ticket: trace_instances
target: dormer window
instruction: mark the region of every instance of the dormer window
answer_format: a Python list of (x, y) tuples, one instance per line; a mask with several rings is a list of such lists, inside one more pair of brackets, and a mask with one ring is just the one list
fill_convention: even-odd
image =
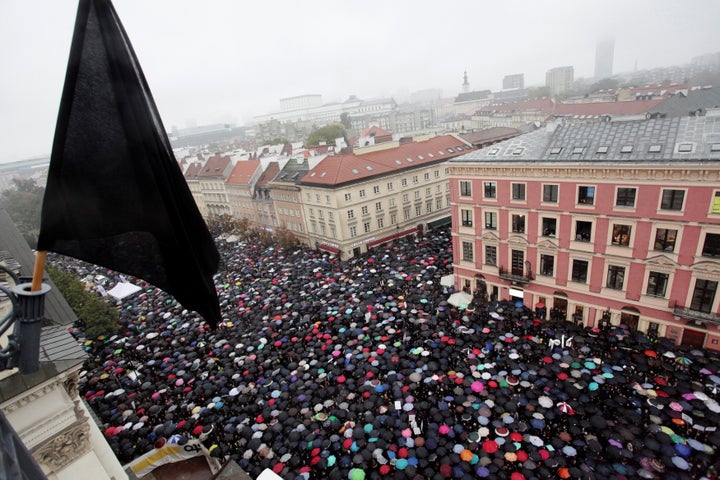
[(550, 149), (549, 154), (553, 155), (557, 155), (560, 154), (563, 148), (561, 147), (554, 147)]
[(599, 146), (596, 152), (598, 154), (607, 154), (609, 150), (609, 147), (607, 146)]
[(648, 149), (648, 153), (660, 153), (662, 149), (662, 146), (660, 145), (650, 145)]
[(633, 146), (631, 145), (625, 145), (621, 147), (620, 153), (632, 153), (633, 150)]

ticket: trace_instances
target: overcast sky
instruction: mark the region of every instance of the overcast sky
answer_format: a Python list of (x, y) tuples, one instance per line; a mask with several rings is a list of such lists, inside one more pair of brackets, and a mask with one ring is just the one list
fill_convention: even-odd
[[(250, 2), (235, 0), (115, 0), (115, 5), (141, 63), (166, 128), (221, 122), (248, 123), (254, 116), (279, 110), (279, 99), (304, 94), (321, 94), (325, 102), (345, 100), (350, 94), (363, 98), (394, 97), (401, 100), (413, 91), (439, 87), (447, 98), (459, 94), (466, 69), (472, 90), (500, 89), (504, 74), (525, 73), (526, 86), (542, 85), (548, 68), (574, 65), (576, 78), (593, 76), (596, 41), (606, 35), (615, 37), (614, 72), (684, 64), (695, 56), (720, 50), (720, 1), (716, 0), (501, 0), (434, 1), (424, 0), (357, 1), (273, 0)], [(77, 5), (70, 0), (0, 0), (0, 162), (18, 160), (50, 152)]]

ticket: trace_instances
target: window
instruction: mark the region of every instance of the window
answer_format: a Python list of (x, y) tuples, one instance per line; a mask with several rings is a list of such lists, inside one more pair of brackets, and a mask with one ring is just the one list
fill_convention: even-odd
[(427, 202), (426, 200), (426, 213), (431, 213), (432, 211), (432, 200), (428, 200)]
[(709, 280), (697, 279), (696, 281), (691, 304), (690, 309), (696, 311), (707, 313), (711, 312), (715, 294), (717, 289), (718, 282)]
[(606, 286), (609, 288), (617, 290), (622, 290), (624, 282), (625, 267), (611, 265), (608, 268), (608, 272)]
[(390, 216), (390, 223), (391, 225), (395, 225), (397, 222), (397, 214), (393, 213)]
[(411, 212), (410, 207), (405, 207), (403, 211), (404, 220), (409, 220), (411, 216)]
[(654, 145), (650, 145), (648, 149), (648, 153), (660, 153), (662, 149), (662, 145), (656, 144), (652, 144)]
[(515, 233), (525, 233), (525, 215), (513, 214), (511, 218), (512, 222), (512, 231)]
[(556, 236), (556, 229), (557, 219), (553, 218), (549, 218), (543, 217), (542, 220), (542, 236)]
[(442, 197), (438, 197), (437, 199), (436, 197), (436, 209), (442, 209)]
[(324, 219), (324, 211), (321, 209), (319, 209), (318, 212), (318, 216), (320, 219)]
[(366, 193), (364, 189), (361, 189), (359, 192), (359, 196), (360, 198), (364, 198), (366, 197)]
[(373, 193), (375, 194), (379, 194), (380, 192), (380, 187), (376, 185), (377, 186), (373, 186)]
[(417, 189), (414, 193), (414, 198), (417, 199), (415, 200), (420, 199), (420, 191), (418, 190)]
[(426, 180), (426, 181), (430, 179), (430, 175), (429, 172), (425, 172), (424, 175), (424, 180)]
[(586, 283), (587, 279), (588, 269), (588, 261), (574, 259), (572, 266), (572, 275), (571, 279), (575, 282)]
[(415, 208), (415, 216), (418, 217), (422, 215), (422, 206), (420, 205), (416, 205)]
[(337, 238), (337, 234), (335, 225), (330, 225), (331, 237), (332, 238), (334, 239)]
[(702, 253), (703, 256), (715, 257), (720, 256), (720, 234), (707, 233), (705, 237)]
[(354, 212), (355, 211), (351, 209), (347, 211), (347, 215), (348, 219), (351, 219), (355, 218)]
[(430, 196), (432, 195), (432, 191), (430, 187), (427, 187), (426, 190), (426, 196)]
[(309, 208), (309, 216), (314, 217), (315, 213), (314, 214), (314, 210), (313, 208)]
[(319, 202), (320, 202), (320, 195), (318, 194), (316, 194), (316, 201)]
[(463, 241), (462, 244), (462, 261), (473, 262), (474, 260), (473, 244), (467, 241)]
[(402, 187), (406, 187), (408, 184), (407, 180), (408, 179), (405, 178), (401, 179), (401, 185)]
[(353, 238), (357, 236), (357, 230), (355, 226), (350, 226), (349, 229), (350, 237)]
[(412, 180), (414, 184), (417, 184), (419, 180), (418, 181), (418, 176), (416, 175), (414, 175)]
[(558, 203), (558, 194), (559, 186), (557, 185), (547, 184), (549, 185), (543, 185), (543, 202), (552, 203)]
[(662, 194), (661, 209), (664, 210), (669, 210), (678, 211), (682, 210), (683, 203), (684, 197), (684, 190), (671, 189), (665, 189)]
[(497, 213), (495, 212), (485, 212), (485, 228), (490, 229), (497, 229)]
[(334, 215), (332, 211), (328, 212), (328, 219), (331, 221), (335, 220), (334, 219)]
[(361, 214), (363, 215), (367, 215), (369, 212), (368, 206), (362, 206), (361, 209)]
[(496, 198), (496, 183), (494, 182), (484, 182), (484, 198)]
[(626, 246), (630, 246), (631, 225), (623, 225), (615, 224), (613, 226), (612, 239), (611, 241), (613, 245)]
[(578, 204), (587, 204), (591, 205), (594, 204), (595, 188), (594, 186), (579, 186), (578, 191)]
[(371, 229), (370, 224), (370, 222), (364, 222), (363, 224), (363, 228), (365, 233), (369, 233)]
[(326, 234), (326, 228), (325, 224), (320, 224), (320, 232), (322, 236), (325, 236)]
[(616, 206), (633, 207), (635, 206), (636, 188), (624, 187), (618, 187), (616, 195)]
[(404, 203), (408, 203), (409, 201), (409, 195), (408, 193), (404, 193), (402, 197)]
[(525, 269), (524, 260), (524, 251), (520, 250), (511, 250), (511, 272), (513, 275), (522, 276), (524, 275), (524, 267)]
[(716, 191), (714, 194), (711, 209), (711, 213), (716, 214), (720, 214), (720, 191)]
[(377, 218), (377, 225), (378, 229), (380, 229), (384, 228), (384, 220), (382, 217), (378, 217), (380, 218)]
[(677, 234), (677, 230), (668, 229), (662, 228), (658, 228), (656, 231), (655, 241), (654, 246), (654, 250), (658, 251), (662, 251), (673, 252), (675, 246)]
[(462, 226), (468, 227), (472, 227), (473, 225), (473, 218), (472, 211), (467, 209), (461, 209), (461, 222)]
[(665, 297), (667, 286), (668, 286), (669, 274), (665, 273), (651, 271), (649, 274), (648, 283), (646, 292), (648, 296), (649, 295), (659, 297)]
[(540, 274), (544, 276), (552, 276), (554, 273), (554, 256), (545, 254), (541, 254), (540, 259)]
[(485, 264), (495, 266), (497, 265), (497, 247), (489, 245), (485, 247)]
[(517, 200), (524, 201), (525, 199), (525, 191), (526, 185), (522, 183), (513, 183), (511, 187), (512, 189), (512, 198), (513, 200)]
[(609, 150), (609, 146), (599, 146), (597, 149), (596, 153), (599, 154), (607, 154)]
[(390, 198), (389, 201), (389, 207), (392, 208), (396, 206), (396, 203), (395, 198)]
[(439, 170), (435, 170), (434, 172), (434, 176), (435, 178), (439, 178), (440, 176), (440, 172)]
[(392, 191), (393, 189), (393, 184), (392, 182), (388, 182), (387, 185), (387, 189), (388, 191)]
[(591, 232), (592, 234), (592, 223), (588, 221), (576, 221), (576, 233), (575, 238), (577, 241), (590, 242), (592, 237)]
[(377, 202), (375, 203), (376, 211), (382, 211), (383, 207), (382, 206), (382, 202)]
[(344, 195), (345, 201), (351, 201), (351, 193), (345, 193)]
[(460, 195), (464, 197), (470, 197), (472, 196), (471, 183), (470, 181), (460, 181)]
[(621, 147), (620, 153), (632, 153), (633, 150), (633, 146), (631, 145), (625, 145)]

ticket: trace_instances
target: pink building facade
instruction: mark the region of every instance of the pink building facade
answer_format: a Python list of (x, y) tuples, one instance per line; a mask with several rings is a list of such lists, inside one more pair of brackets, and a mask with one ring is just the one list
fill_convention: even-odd
[(497, 299), (513, 299), (531, 307), (544, 305), (548, 317), (579, 322), (592, 327), (607, 321), (692, 346), (720, 350), (720, 199), (720, 118), (691, 117), (637, 121), (566, 125), (539, 130), (457, 158), (450, 163), (451, 201), (455, 274), (455, 286)]

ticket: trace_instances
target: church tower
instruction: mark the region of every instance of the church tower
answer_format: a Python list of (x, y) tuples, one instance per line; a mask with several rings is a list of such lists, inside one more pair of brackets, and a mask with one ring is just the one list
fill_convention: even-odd
[(463, 88), (463, 92), (465, 93), (469, 92), (469, 84), (467, 71), (465, 71), (464, 74), (464, 81), (462, 86)]

